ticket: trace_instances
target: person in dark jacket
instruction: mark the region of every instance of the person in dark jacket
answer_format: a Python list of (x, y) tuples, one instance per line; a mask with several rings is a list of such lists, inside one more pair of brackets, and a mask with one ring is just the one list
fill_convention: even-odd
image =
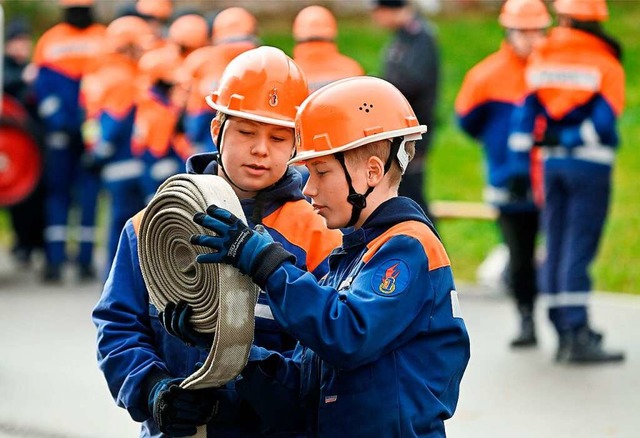
[[(33, 47), (31, 34), (32, 30), (26, 19), (20, 17), (8, 22), (5, 31), (5, 48), (3, 70), (3, 88), (5, 93), (13, 98), (23, 106), (29, 117), (26, 121), (26, 127), (38, 143), (42, 144), (42, 129), (39, 123), (36, 104), (32, 86), (33, 78), (32, 69), (29, 63), (31, 59)], [(29, 266), (33, 251), (42, 250), (44, 243), (44, 189), (41, 180), (31, 194), (21, 201), (9, 207), (9, 212), (15, 236), (12, 253), (16, 261), (22, 266)]]
[(433, 139), (433, 133), (436, 120), (436, 108), (438, 93), (440, 69), (439, 51), (434, 29), (412, 6), (408, 0), (375, 0), (372, 18), (379, 25), (394, 32), (394, 37), (384, 50), (384, 64), (382, 76), (400, 90), (411, 104), (419, 121), (429, 127), (423, 138), (416, 143), (416, 155), (406, 172), (400, 186), (400, 194), (415, 200), (430, 218), (434, 219), (429, 210), (426, 185), (428, 172), (426, 168), (429, 149)]

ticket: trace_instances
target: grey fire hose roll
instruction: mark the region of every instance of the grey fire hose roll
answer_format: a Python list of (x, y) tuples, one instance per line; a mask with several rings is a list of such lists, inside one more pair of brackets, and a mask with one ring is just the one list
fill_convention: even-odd
[(196, 224), (191, 220), (196, 212), (204, 212), (209, 205), (215, 204), (230, 211), (246, 223), (246, 219), (238, 199), (228, 183), (218, 176), (179, 174), (168, 179), (162, 184), (146, 209), (140, 224), (138, 251), (142, 273), (151, 303), (159, 310), (163, 310), (168, 302), (186, 301), (194, 310), (190, 321), (198, 332), (214, 334), (214, 342), (204, 365), (183, 381), (182, 387), (192, 389), (221, 386), (236, 377), (246, 365), (254, 334), (254, 309), (259, 289), (249, 278), (230, 265), (220, 264), (200, 264), (194, 260), (199, 253), (213, 252), (210, 248), (196, 247), (188, 241), (192, 234), (213, 234), (213, 232)]

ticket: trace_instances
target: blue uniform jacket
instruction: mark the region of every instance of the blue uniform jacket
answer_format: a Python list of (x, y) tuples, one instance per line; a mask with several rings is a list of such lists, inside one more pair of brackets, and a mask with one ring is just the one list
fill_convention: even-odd
[[(160, 324), (158, 318), (158, 310), (149, 302), (148, 295), (142, 276), (137, 252), (138, 240), (131, 218), (122, 231), (118, 249), (101, 297), (93, 311), (93, 320), (98, 332), (98, 363), (105, 376), (111, 393), (118, 405), (126, 409), (135, 421), (144, 422), (140, 436), (151, 437), (161, 436), (148, 411), (147, 400), (143, 389), (146, 379), (153, 373), (165, 373), (175, 377), (186, 377), (193, 372), (198, 362), (204, 362), (206, 352), (187, 346), (180, 340), (168, 334)], [(244, 211), (251, 226), (258, 220), (266, 219), (268, 213), (275, 214), (301, 199), (309, 210), (302, 209), (297, 219), (300, 223), (310, 223), (304, 215), (311, 214), (317, 217), (309, 204), (305, 201), (300, 189), (300, 177), (294, 170), (290, 170), (277, 184), (261, 193), (259, 200), (250, 199), (241, 201)], [(223, 412), (217, 424), (209, 426), (210, 433), (218, 432), (218, 436), (250, 436), (250, 430), (241, 435), (236, 425), (244, 423), (237, 418), (247, 413), (239, 411), (232, 381), (228, 386), (226, 395), (228, 412)], [(274, 321), (265, 320), (256, 322), (255, 343), (284, 351), (291, 349), (295, 346), (295, 341), (276, 326)], [(289, 231), (265, 226), (275, 240), (298, 255), (298, 266), (306, 268), (305, 248), (297, 248), (283, 238)], [(213, 172), (212, 155), (193, 157), (187, 169), (192, 173)], [(329, 267), (325, 259), (315, 267), (314, 273), (319, 276), (324, 275)], [(244, 425), (248, 430), (255, 427), (255, 423), (247, 421)], [(330, 248), (324, 258), (328, 256)]]
[(507, 43), (503, 43), (500, 50), (490, 55), (472, 68), (466, 75), (456, 99), (455, 110), (459, 126), (469, 135), (480, 141), (484, 149), (485, 163), (488, 183), (484, 193), (485, 200), (504, 211), (532, 211), (536, 208), (531, 199), (516, 199), (509, 191), (509, 180), (515, 176), (529, 178), (529, 169), (512, 169), (507, 141), (509, 136), (512, 113), (526, 93), (525, 74), (525, 60), (519, 57)]
[(469, 337), (461, 315), (449, 260), (429, 221), (415, 203), (407, 198), (397, 197), (386, 202), (378, 208), (360, 229), (344, 236), (342, 247), (335, 250), (330, 257), (330, 272), (319, 284), (313, 276), (286, 262), (267, 279), (266, 290), (275, 319), (301, 342), (291, 359), (258, 347), (253, 348), (249, 363), (237, 384), (241, 397), (250, 401), (260, 415), (271, 417), (274, 429), (289, 426), (295, 409), (279, 419), (273, 419), (274, 405), (303, 405), (307, 416), (308, 434), (312, 436), (343, 437), (402, 436), (441, 437), (445, 435), (443, 421), (453, 415), (458, 399), (460, 382), (470, 356)]

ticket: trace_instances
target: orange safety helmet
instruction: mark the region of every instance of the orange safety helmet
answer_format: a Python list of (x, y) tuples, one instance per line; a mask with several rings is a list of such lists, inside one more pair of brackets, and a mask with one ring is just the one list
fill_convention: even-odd
[(90, 7), (94, 5), (95, 1), (93, 0), (59, 0), (59, 5), (66, 8), (75, 7)]
[(139, 0), (136, 4), (136, 11), (140, 14), (146, 16), (155, 18), (162, 21), (167, 21), (171, 16), (173, 12), (173, 5), (171, 0)]
[[(427, 129), (426, 125), (420, 125), (412, 108), (402, 93), (390, 83), (382, 79), (368, 76), (361, 76), (343, 79), (332, 83), (316, 91), (308, 97), (298, 111), (295, 122), (297, 154), (288, 164), (299, 163), (311, 159), (343, 152), (377, 141), (402, 137), (406, 140), (418, 140)], [(408, 164), (408, 157), (398, 156), (403, 172)]]
[(114, 20), (107, 26), (105, 35), (106, 37), (107, 46), (114, 51), (124, 48), (130, 45), (137, 46), (144, 49), (154, 41), (154, 35), (151, 26), (142, 18), (134, 16), (124, 16)]
[(213, 44), (218, 44), (245, 40), (255, 36), (257, 32), (257, 19), (248, 11), (241, 7), (231, 7), (223, 10), (216, 15), (213, 23), (212, 34)]
[(302, 9), (297, 15), (293, 24), (293, 36), (295, 41), (298, 42), (313, 40), (321, 40), (334, 41), (337, 35), (337, 23), (335, 18), (331, 11), (324, 7), (315, 5)]
[(544, 29), (551, 25), (551, 17), (545, 5), (542, 0), (507, 0), (503, 5), (498, 21), (504, 27), (508, 29), (527, 30)]
[(577, 20), (586, 21), (605, 21), (608, 17), (608, 10), (606, 0), (557, 0), (553, 3), (557, 13), (563, 15), (567, 15)]
[[(291, 58), (278, 48), (267, 46), (263, 46), (242, 53), (232, 60), (225, 69), (219, 82), (218, 89), (206, 98), (207, 103), (218, 112), (259, 122), (293, 128), (297, 109), (308, 95), (307, 82), (303, 72)], [(215, 135), (219, 132), (218, 120), (214, 119), (212, 126)]]
[(189, 50), (194, 50), (209, 44), (209, 35), (208, 25), (206, 19), (200, 15), (196, 14), (186, 14), (176, 19), (169, 28), (168, 33), (169, 40), (174, 43)]
[(150, 51), (144, 54), (140, 59), (138, 65), (141, 71), (151, 83), (161, 80), (168, 83), (176, 83), (178, 79), (178, 67), (180, 66), (182, 59), (177, 47), (172, 45), (166, 45)]

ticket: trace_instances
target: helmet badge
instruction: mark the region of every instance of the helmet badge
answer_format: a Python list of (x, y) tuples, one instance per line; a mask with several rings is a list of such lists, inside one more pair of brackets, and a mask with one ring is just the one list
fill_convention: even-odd
[(279, 101), (278, 95), (278, 91), (277, 87), (275, 87), (270, 91), (269, 96), (269, 104), (271, 107), (275, 107), (278, 105)]

